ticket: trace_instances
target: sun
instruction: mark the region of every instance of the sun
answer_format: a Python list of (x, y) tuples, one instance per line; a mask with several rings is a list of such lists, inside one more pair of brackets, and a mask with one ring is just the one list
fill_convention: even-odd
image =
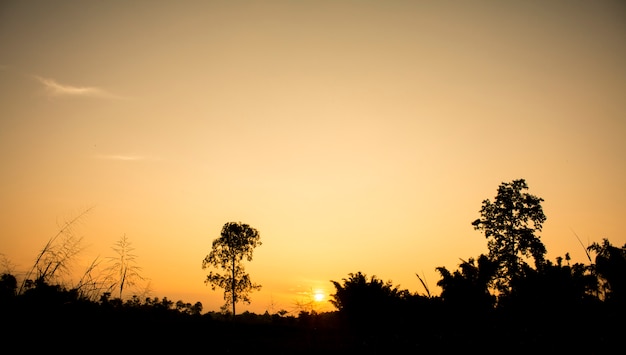
[(313, 297), (314, 301), (319, 302), (323, 301), (325, 297), (324, 292), (320, 290), (316, 290), (315, 292), (314, 290)]

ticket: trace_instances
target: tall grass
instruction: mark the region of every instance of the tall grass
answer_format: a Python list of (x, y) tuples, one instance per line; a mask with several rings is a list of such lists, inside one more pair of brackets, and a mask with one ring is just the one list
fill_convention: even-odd
[(74, 258), (78, 254), (82, 251), (81, 242), (83, 237), (76, 237), (74, 233), (74, 226), (88, 214), (94, 207), (90, 207), (85, 210), (70, 220), (63, 223), (56, 234), (50, 238), (42, 249), (38, 254), (30, 270), (26, 273), (17, 294), (23, 293), (25, 289), (30, 287), (37, 282), (44, 282), (48, 283), (55, 280), (59, 273), (68, 273), (70, 263)]

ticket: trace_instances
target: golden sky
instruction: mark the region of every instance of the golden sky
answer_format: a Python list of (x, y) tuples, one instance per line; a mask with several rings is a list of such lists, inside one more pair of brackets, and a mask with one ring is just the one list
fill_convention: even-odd
[(438, 295), (436, 266), (454, 270), (462, 260), (488, 252), (485, 237), (471, 226), (485, 198), (494, 198), (499, 183), (525, 178), (531, 193), (543, 198), (547, 220), (541, 235), (550, 260), (569, 252), (576, 262), (587, 262), (582, 245), (608, 238), (616, 246), (626, 243), (623, 222), (626, 210), (626, 8), (621, 1), (105, 1), (2, 1), (0, 5), (0, 252), (11, 261), (16, 272), (27, 270), (60, 223), (93, 206), (76, 230), (86, 245), (75, 271), (80, 274), (95, 257), (114, 256), (113, 246), (124, 234), (132, 244), (144, 277), (149, 278), (154, 297), (203, 303), (205, 311), (220, 309), (223, 294), (205, 285), (201, 263), (225, 222), (241, 221), (259, 229), (262, 243), (246, 267), (253, 280), (264, 288), (251, 294), (252, 305), (237, 307), (238, 311), (295, 310), (318, 288), (332, 294), (332, 283), (360, 271), (422, 294), (418, 272)]

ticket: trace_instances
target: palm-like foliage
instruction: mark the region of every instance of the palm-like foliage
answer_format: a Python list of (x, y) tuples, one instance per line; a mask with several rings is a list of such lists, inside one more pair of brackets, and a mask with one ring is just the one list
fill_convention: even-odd
[(360, 272), (349, 274), (349, 278), (342, 279), (343, 283), (335, 281), (331, 281), (337, 291), (333, 295), (332, 293), (330, 302), (352, 322), (364, 324), (375, 321), (379, 322), (396, 316), (396, 312), (400, 310), (403, 301), (407, 300), (411, 295), (409, 291), (400, 289), (398, 286), (394, 286), (390, 281), (385, 282), (375, 276), (370, 277)]
[(439, 267), (435, 269), (441, 274), (441, 280), (436, 283), (442, 288), (441, 297), (447, 304), (456, 308), (463, 308), (481, 311), (491, 308), (495, 302), (495, 297), (489, 292), (489, 285), (497, 270), (497, 263), (491, 260), (486, 255), (481, 255), (476, 262), (473, 258), (463, 261), (459, 266), (459, 270), (451, 272), (444, 267)]
[(626, 244), (620, 248), (613, 246), (607, 239), (603, 239), (602, 243), (593, 243), (587, 249), (596, 253), (595, 263), (594, 267), (597, 274), (601, 279), (602, 287), (604, 290), (606, 299), (615, 302), (626, 305)]

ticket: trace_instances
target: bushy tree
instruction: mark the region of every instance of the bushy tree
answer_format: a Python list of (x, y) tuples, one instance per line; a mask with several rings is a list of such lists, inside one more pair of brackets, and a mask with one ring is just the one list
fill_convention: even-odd
[(484, 255), (480, 255), (477, 261), (472, 258), (462, 262), (459, 266), (459, 270), (451, 272), (444, 267), (437, 267), (436, 269), (441, 275), (441, 280), (436, 283), (442, 288), (441, 297), (446, 304), (456, 309), (461, 309), (481, 312), (487, 310), (491, 309), (495, 302), (495, 298), (489, 291), (489, 284), (496, 272), (497, 268), (497, 264)]
[(5, 274), (0, 275), (0, 303), (7, 302), (5, 301), (12, 300), (16, 296), (17, 288), (17, 280), (14, 275), (7, 273), (3, 273)]
[(594, 268), (596, 273), (602, 281), (606, 299), (611, 302), (620, 304), (626, 306), (626, 244), (620, 248), (612, 245), (607, 239), (603, 239), (602, 243), (593, 243), (588, 248), (589, 251), (595, 251), (596, 255)]
[(509, 293), (516, 279), (522, 277), (527, 258), (533, 257), (536, 265), (542, 265), (547, 250), (535, 232), (541, 231), (546, 218), (541, 205), (543, 199), (526, 192), (528, 185), (524, 179), (518, 179), (511, 182), (502, 183), (499, 187), (494, 202), (488, 199), (484, 200), (480, 211), (481, 217), (475, 220), (472, 224), (476, 230), (483, 231), (488, 240), (489, 258), (498, 263), (498, 268), (494, 282), (495, 287), (505, 294)]
[(253, 284), (248, 274), (246, 273), (242, 262), (244, 257), (251, 262), (254, 248), (261, 245), (260, 236), (258, 231), (247, 224), (239, 222), (228, 222), (222, 227), (221, 236), (213, 241), (211, 252), (204, 259), (202, 263), (202, 268), (205, 269), (211, 266), (226, 271), (222, 274), (211, 270), (204, 283), (210, 285), (214, 291), (217, 287), (224, 289), (224, 298), (226, 302), (223, 307), (224, 311), (231, 304), (234, 318), (236, 303), (240, 301), (250, 304), (249, 292), (260, 289), (261, 285)]
[(569, 256), (567, 253), (565, 259), (567, 263), (563, 265), (563, 257), (556, 258), (556, 263), (546, 260), (540, 268), (534, 269), (527, 265), (525, 267), (524, 277), (516, 280), (514, 291), (505, 302), (505, 306), (514, 307), (520, 312), (527, 315), (533, 314), (543, 314), (550, 313), (554, 315), (562, 315), (570, 313), (572, 309), (579, 309), (583, 306), (587, 306), (594, 298), (594, 291), (597, 287), (597, 280), (589, 271), (589, 267), (579, 263), (569, 264)]
[(335, 281), (331, 281), (337, 291), (332, 296), (331, 303), (352, 322), (362, 325), (390, 318), (396, 316), (395, 312), (399, 311), (402, 300), (406, 300), (411, 294), (407, 291), (393, 285), (390, 281), (384, 282), (375, 276), (370, 277), (360, 272), (349, 274), (349, 278), (344, 278), (342, 283)]

